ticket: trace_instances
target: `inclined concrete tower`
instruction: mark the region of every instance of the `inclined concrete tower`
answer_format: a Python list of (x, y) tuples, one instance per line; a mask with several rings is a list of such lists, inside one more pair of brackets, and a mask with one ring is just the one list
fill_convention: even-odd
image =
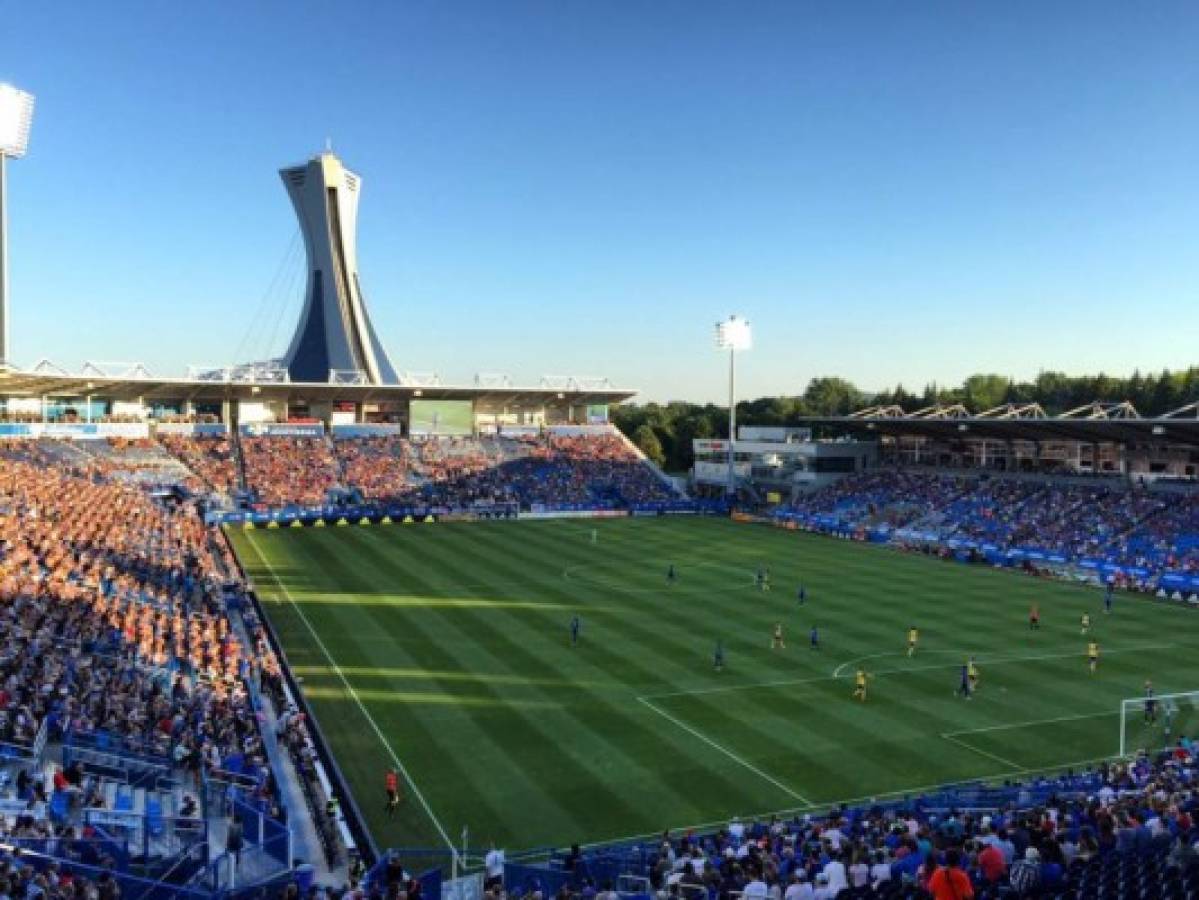
[(297, 329), (283, 360), (292, 382), (328, 382), (332, 380), (356, 380), (374, 384), (398, 384), (398, 377), (370, 321), (359, 280), (356, 252), (357, 212), (362, 183), (358, 175), (345, 168), (335, 155), (328, 151), (301, 165), (279, 171), (298, 217), (307, 255), (307, 278), (305, 298)]

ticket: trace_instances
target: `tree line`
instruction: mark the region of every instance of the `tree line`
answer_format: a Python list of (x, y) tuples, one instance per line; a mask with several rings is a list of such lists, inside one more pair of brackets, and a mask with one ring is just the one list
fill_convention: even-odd
[[(846, 379), (828, 375), (811, 379), (802, 394), (744, 401), (737, 404), (737, 425), (778, 426), (796, 425), (804, 417), (843, 416), (872, 404), (897, 405), (907, 413), (932, 404), (962, 404), (974, 413), (1007, 403), (1022, 404), (1039, 403), (1050, 416), (1096, 401), (1129, 401), (1143, 417), (1155, 417), (1199, 400), (1199, 366), (1176, 372), (1164, 371), (1157, 375), (1135, 372), (1126, 378), (1105, 375), (1071, 376), (1056, 372), (1043, 372), (1030, 382), (992, 374), (971, 375), (955, 388), (928, 383), (921, 392), (910, 392), (901, 384), (879, 392), (863, 391)], [(683, 472), (693, 464), (692, 439), (728, 437), (728, 408), (716, 404), (670, 403), (626, 404), (612, 409), (612, 421), (650, 457), (669, 472)]]

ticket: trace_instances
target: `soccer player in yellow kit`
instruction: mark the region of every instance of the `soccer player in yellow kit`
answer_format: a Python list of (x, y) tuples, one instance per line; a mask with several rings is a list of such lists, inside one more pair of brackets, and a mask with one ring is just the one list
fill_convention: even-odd
[(1098, 642), (1092, 640), (1088, 644), (1087, 653), (1090, 671), (1093, 675), (1096, 671), (1100, 653)]
[(858, 669), (855, 676), (855, 685), (853, 697), (861, 702), (865, 702), (866, 698), (868, 675), (864, 670)]
[(919, 630), (913, 625), (909, 627), (908, 636), (908, 648), (907, 653), (908, 657), (912, 657), (916, 651), (919, 638)]

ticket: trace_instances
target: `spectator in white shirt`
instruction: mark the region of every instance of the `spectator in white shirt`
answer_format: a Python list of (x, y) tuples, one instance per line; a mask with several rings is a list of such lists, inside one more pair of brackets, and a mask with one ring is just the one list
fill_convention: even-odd
[(835, 851), (840, 851), (844, 840), (844, 835), (839, 828), (839, 822), (834, 821), (831, 827), (824, 831), (821, 836), (829, 842)]
[(735, 817), (731, 822), (728, 829), (729, 834), (735, 844), (741, 845), (744, 836), (745, 828), (743, 824)]
[(870, 871), (873, 889), (877, 891), (881, 884), (891, 879), (891, 864), (887, 861), (886, 852), (879, 850), (875, 856), (875, 862)]
[(492, 843), (489, 851), (485, 856), (484, 860), (487, 882), (487, 887), (497, 886), (502, 884), (505, 862), (505, 854), (503, 850), (498, 848)]
[(792, 873), (790, 882), (784, 896), (784, 900), (813, 900), (814, 894), (812, 886), (808, 880), (806, 871), (801, 868)]
[(857, 856), (856, 861), (848, 868), (848, 876), (850, 885), (855, 888), (859, 888), (866, 887), (870, 882), (870, 867), (867, 861), (869, 856), (863, 852)]
[(743, 900), (767, 900), (768, 890), (766, 883), (762, 880), (760, 874), (755, 871), (751, 881), (743, 888)]
[(828, 887), (831, 892), (830, 896), (835, 896), (841, 891), (848, 887), (845, 867), (838, 855), (833, 854), (831, 859), (824, 867), (822, 874), (827, 879)]
[(838, 892), (833, 890), (829, 884), (827, 876), (823, 872), (817, 876), (817, 884), (813, 894), (813, 900), (834, 900)]

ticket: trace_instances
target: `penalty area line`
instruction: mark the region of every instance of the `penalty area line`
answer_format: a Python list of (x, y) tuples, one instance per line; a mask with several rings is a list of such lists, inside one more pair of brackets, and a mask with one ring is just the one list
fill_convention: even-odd
[(732, 751), (726, 748), (676, 717), (663, 710), (644, 697), (637, 697), (638, 701), (662, 717), (761, 778), (793, 798), (806, 805), (811, 806), (811, 801), (775, 778), (752, 764)]
[(950, 737), (1024, 728), (1033, 726), (1091, 719), (1105, 717), (1114, 717), (1119, 715), (1118, 711), (1109, 710), (1107, 711), (1071, 715), (1001, 724), (970, 729), (959, 730), (942, 734), (942, 737)]
[(278, 576), (273, 566), (257, 545), (252, 532), (246, 532), (247, 539), (279, 589), (301, 619), (333, 671), (339, 678), (391, 758), (400, 773), (411, 787), (414, 794), (445, 844), (454, 855), (458, 850), (396, 752), (315, 629), (286, 586)]

